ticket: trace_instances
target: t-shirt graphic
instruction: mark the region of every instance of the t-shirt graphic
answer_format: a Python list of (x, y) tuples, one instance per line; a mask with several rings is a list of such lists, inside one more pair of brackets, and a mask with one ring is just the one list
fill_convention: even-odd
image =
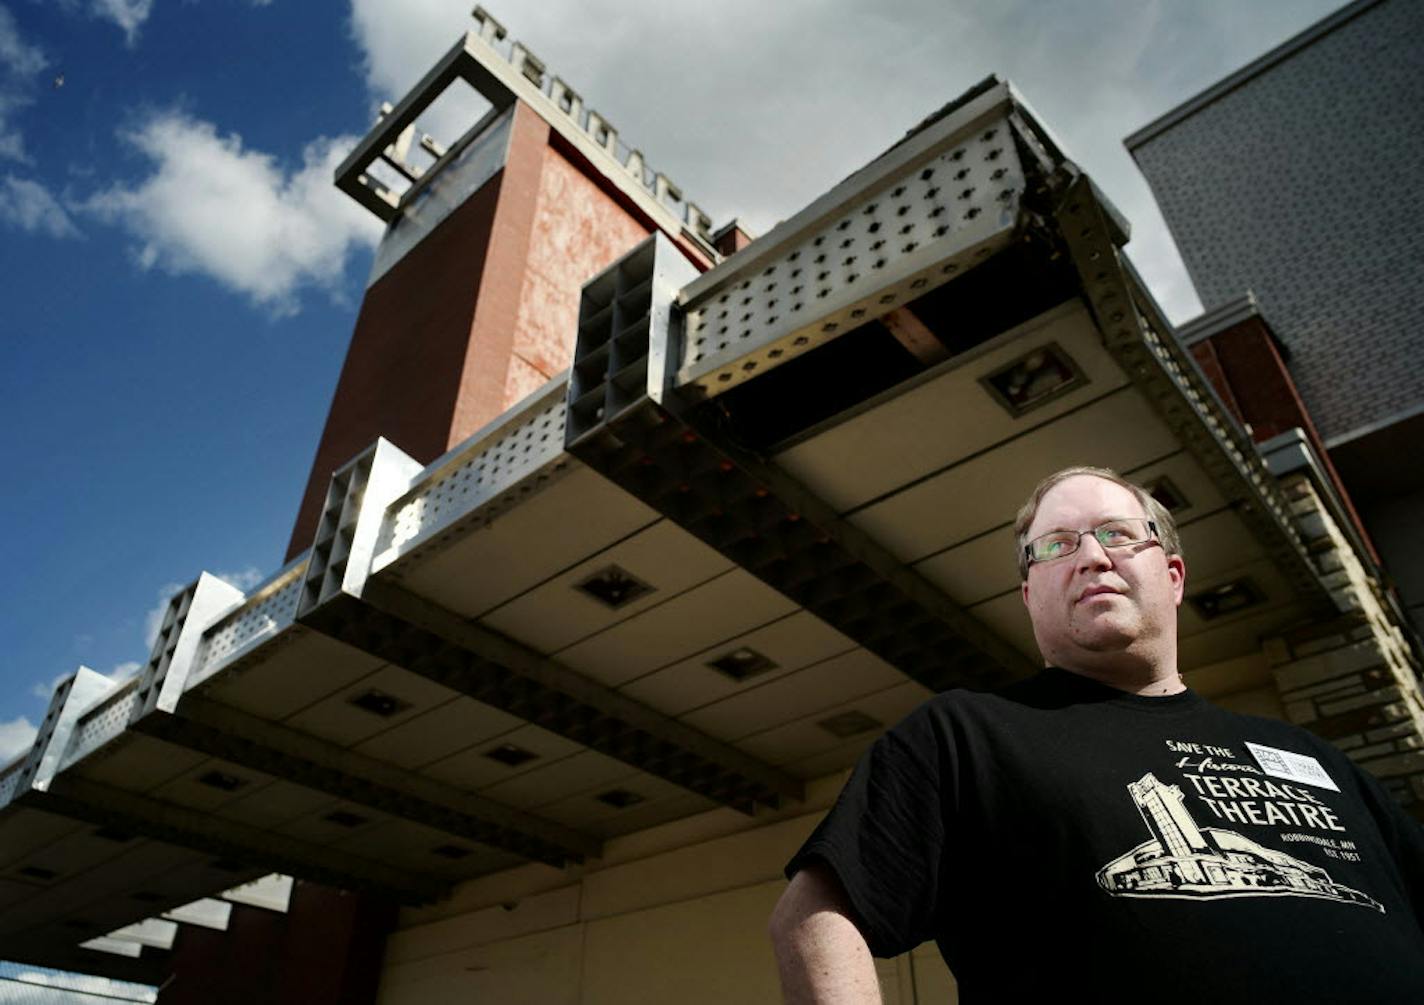
[(1333, 881), (1326, 870), (1257, 843), (1234, 831), (1199, 827), (1184, 804), (1181, 788), (1160, 782), (1151, 771), (1127, 787), (1152, 837), (1101, 868), (1095, 876), (1100, 887), (1113, 896), (1189, 899), (1280, 896), (1315, 897), (1368, 907), (1383, 913), (1384, 907), (1368, 895)]

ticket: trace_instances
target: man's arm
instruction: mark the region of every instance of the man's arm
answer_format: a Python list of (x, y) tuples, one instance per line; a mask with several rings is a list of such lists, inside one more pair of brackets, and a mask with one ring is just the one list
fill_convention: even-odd
[(790, 1005), (880, 1005), (881, 999), (873, 960), (865, 941), (852, 918), (852, 910), (838, 878), (824, 866), (813, 862), (797, 872), (773, 910), (770, 922), (770, 934), (777, 959), (784, 1000)]

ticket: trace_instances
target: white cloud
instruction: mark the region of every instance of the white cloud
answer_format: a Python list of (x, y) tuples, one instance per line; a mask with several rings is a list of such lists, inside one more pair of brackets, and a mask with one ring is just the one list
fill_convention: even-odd
[(133, 185), (119, 184), (90, 198), (83, 208), (103, 219), (122, 225), (140, 241), (136, 259), (143, 268), (156, 268), (170, 273), (206, 275), (276, 314), (293, 314), (299, 309), (299, 291), (310, 286), (337, 295), (349, 256), (376, 241), (381, 230), (374, 217), (332, 186), (334, 170), (355, 140), (351, 137), (318, 138), (303, 148), (301, 168), (286, 173), (269, 154), (245, 148), (239, 135), (220, 135), (214, 124), (172, 112), (154, 116), (125, 138), (153, 164), (152, 173)]
[(152, 12), (153, 0), (92, 0), (89, 9), (92, 16), (112, 22), (124, 32), (126, 41), (130, 46), (136, 42), (139, 29), (147, 20)]
[(6, 174), (0, 181), (0, 223), (28, 233), (40, 233), (55, 238), (68, 238), (81, 236), (78, 229), (67, 212), (45, 187), (33, 180)]
[(35, 726), (25, 717), (21, 716), (7, 722), (0, 722), (0, 764), (6, 764), (29, 749), (33, 742), (37, 731)]
[(13, 116), (31, 102), (29, 96), (34, 77), (44, 70), (48, 62), (42, 50), (26, 41), (21, 35), (13, 17), (7, 8), (0, 6), (0, 158), (21, 162), (29, 161), (22, 134), (11, 122)]

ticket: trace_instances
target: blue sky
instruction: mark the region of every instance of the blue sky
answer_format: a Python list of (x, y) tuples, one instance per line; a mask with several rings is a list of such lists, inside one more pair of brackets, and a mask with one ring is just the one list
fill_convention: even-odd
[[(361, 297), (378, 224), (331, 186), (332, 167), (370, 123), (378, 100), (398, 97), (469, 24), (470, 0), (364, 0), (321, 4), (274, 0), (0, 0), (0, 269), (7, 308), (0, 320), (0, 454), (6, 475), (0, 513), (8, 544), (0, 587), (0, 760), (28, 742), (54, 680), (81, 664), (121, 677), (146, 659), (151, 618), (176, 585), (207, 569), (247, 586), (279, 566)], [(492, 0), (492, 12), (720, 223), (734, 214), (762, 232), (870, 158), (931, 110), (994, 70), (1010, 78), (1136, 226), (1131, 253), (1177, 320), (1198, 308), (1146, 188), (1121, 147), (1120, 138), (1337, 7), (1335, 0), (1161, 0), (1157, 2), (896, 0), (871, 7), (843, 0), (616, 3), (611, 0)], [(449, 114), (428, 129), (454, 139)]]

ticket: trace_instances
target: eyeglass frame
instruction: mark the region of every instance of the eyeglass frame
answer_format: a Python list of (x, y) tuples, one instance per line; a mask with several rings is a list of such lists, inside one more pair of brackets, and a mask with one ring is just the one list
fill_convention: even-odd
[[(1055, 530), (1038, 536), (1024, 544), (1023, 549), (1027, 567), (1053, 562), (1071, 556), (1081, 549), (1082, 536), (1093, 535), (1103, 549), (1118, 549), (1140, 544), (1154, 543), (1161, 547), (1161, 540), (1156, 521), (1146, 517), (1119, 517), (1106, 520), (1094, 527), (1086, 530)], [(1118, 544), (1107, 544), (1097, 537), (1097, 532), (1110, 524), (1130, 520), (1146, 523), (1150, 536), (1142, 540), (1125, 542)], [(1072, 549), (1059, 555), (1046, 559), (1035, 559), (1032, 554), (1032, 547), (1034, 542), (1053, 535), (1071, 533), (1078, 535)]]

